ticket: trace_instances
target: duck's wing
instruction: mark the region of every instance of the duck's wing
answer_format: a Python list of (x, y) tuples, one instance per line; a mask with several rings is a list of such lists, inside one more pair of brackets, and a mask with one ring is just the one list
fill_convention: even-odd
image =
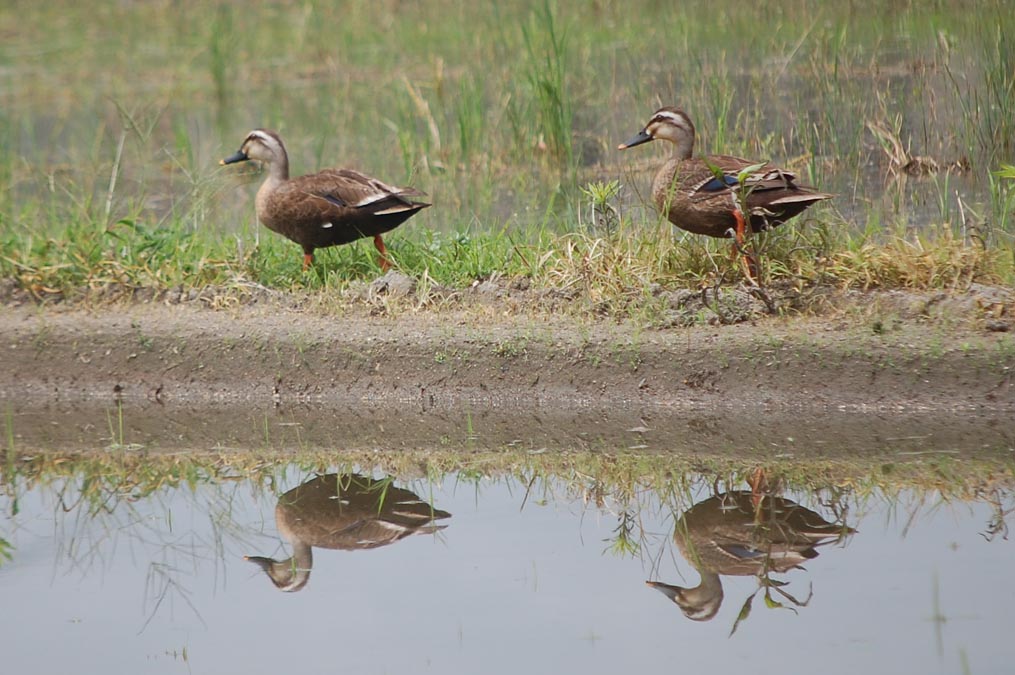
[[(329, 548), (347, 550), (371, 549), (387, 545), (414, 534), (433, 534), (446, 528), (446, 525), (435, 523), (433, 518), (411, 522), (396, 517), (392, 518), (370, 514), (361, 514), (361, 516), (346, 522), (336, 523), (335, 529), (319, 545)], [(450, 517), (448, 513), (438, 511), (435, 518)]]
[(417, 210), (426, 204), (410, 198), (424, 196), (422, 192), (414, 188), (393, 186), (360, 172), (350, 169), (327, 169), (313, 176), (317, 179), (309, 190), (314, 197), (325, 200), (339, 208), (370, 212), (376, 215), (382, 215), (409, 210)]
[(765, 162), (758, 162), (732, 156), (714, 155), (694, 161), (690, 169), (693, 173), (684, 180), (690, 188), (690, 198), (695, 201), (718, 200), (726, 196), (732, 199), (735, 190), (745, 190), (747, 194), (747, 203), (752, 210), (769, 206), (785, 205), (797, 202), (811, 203), (832, 197), (831, 194), (819, 193), (809, 186), (798, 184), (796, 174)]
[(725, 197), (732, 198), (733, 191), (740, 188), (740, 172), (758, 163), (732, 156), (710, 156), (701, 158), (683, 161), (680, 182), (687, 187), (688, 196), (693, 201), (721, 200)]

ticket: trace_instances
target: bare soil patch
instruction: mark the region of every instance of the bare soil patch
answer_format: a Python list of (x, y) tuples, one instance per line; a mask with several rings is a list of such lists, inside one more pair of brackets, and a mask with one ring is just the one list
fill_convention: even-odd
[(462, 405), (562, 408), (644, 406), (689, 410), (715, 408), (866, 411), (1015, 410), (1015, 338), (1007, 330), (1012, 292), (981, 286), (963, 294), (876, 293), (856, 294), (825, 292), (820, 315), (771, 317), (753, 315), (733, 325), (652, 326), (545, 312), (520, 312), (509, 291), (485, 293), (445, 311), (412, 310), (411, 302), (396, 311), (367, 302), (347, 305), (340, 315), (325, 315), (290, 297), (209, 309), (207, 302), (161, 299), (89, 306), (81, 303), (42, 307), (23, 302), (7, 304), (0, 319), (0, 395), (12, 400), (44, 402), (115, 398), (169, 404), (225, 402), (306, 403), (351, 406), (403, 404), (446, 409)]

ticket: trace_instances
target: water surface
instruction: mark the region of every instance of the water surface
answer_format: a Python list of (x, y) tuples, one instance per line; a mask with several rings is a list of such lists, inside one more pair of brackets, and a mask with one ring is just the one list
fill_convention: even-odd
[[(720, 577), (724, 597), (713, 619), (693, 622), (647, 579), (693, 588), (705, 555), (685, 557), (673, 540), (676, 523), (686, 535), (690, 509), (740, 494), (751, 502), (748, 484), (704, 474), (682, 476), (668, 487), (610, 494), (571, 476), (531, 478), (481, 477), (467, 471), (405, 481), (361, 471), (376, 501), (356, 505), (349, 470), (336, 473), (280, 464), (271, 480), (243, 478), (157, 489), (149, 494), (80, 498), (87, 476), (8, 485), (0, 528), (11, 558), (0, 567), (1, 628), (5, 667), (16, 673), (91, 672), (395, 673), (654, 672), (745, 669), (763, 674), (819, 668), (824, 672), (1009, 673), (1015, 598), (1011, 575), (1015, 552), (999, 514), (1015, 502), (1012, 492), (998, 489), (967, 502), (916, 488), (893, 493), (851, 489), (779, 490), (760, 501), (779, 499), (783, 509), (806, 509), (840, 532), (812, 550), (802, 569), (768, 573), (770, 604), (756, 574)], [(299, 589), (284, 593), (246, 555), (285, 559), (293, 552), (292, 531), (275, 514), (300, 504), (292, 489), (323, 481), (346, 497), (345, 514), (317, 515), (377, 547), (313, 548), (312, 570)], [(400, 536), (380, 545), (365, 528), (413, 494), (433, 513), (412, 525), (383, 525)], [(771, 553), (780, 528), (765, 530), (749, 519), (737, 525)], [(738, 615), (752, 595), (751, 613), (737, 624)]]

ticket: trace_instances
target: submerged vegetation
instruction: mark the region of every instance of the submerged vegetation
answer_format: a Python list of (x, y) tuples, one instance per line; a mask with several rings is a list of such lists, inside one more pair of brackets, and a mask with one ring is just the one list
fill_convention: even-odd
[[(424, 494), (432, 494), (435, 485), (450, 481), (460, 487), (499, 483), (515, 486), (520, 503), (576, 503), (614, 513), (619, 521), (608, 549), (621, 556), (637, 553), (639, 512), (651, 503), (679, 514), (704, 493), (744, 489), (762, 464), (749, 461), (623, 451), (532, 454), (519, 451), (464, 453), (455, 449), (421, 452), (215, 452), (176, 454), (147, 454), (134, 448), (129, 451), (25, 454), (8, 463), (0, 476), (0, 492), (9, 507), (17, 507), (19, 493), (35, 489), (55, 490), (65, 510), (80, 509), (92, 516), (110, 513), (119, 506), (150, 498), (167, 490), (232, 489), (238, 483), (249, 483), (251, 490), (278, 494), (293, 482), (316, 474), (362, 472), (389, 477)], [(958, 460), (944, 453), (909, 457), (830, 460), (781, 460), (767, 468), (767, 486), (777, 494), (785, 492), (838, 513), (863, 512), (868, 501), (886, 502), (908, 513), (909, 520), (949, 502), (979, 502), (991, 505), (996, 517), (985, 525), (985, 537), (1006, 535), (1015, 484), (1015, 465), (1005, 456)]]
[(621, 157), (613, 148), (660, 104), (679, 104), (699, 122), (699, 150), (775, 160), (837, 199), (758, 239), (768, 284), (958, 289), (972, 282), (1015, 283), (1015, 182), (1002, 168), (1015, 151), (1015, 19), (1000, 0), (967, 5), (959, 0), (864, 7), (763, 1), (721, 12), (706, 6), (601, 2), (576, 11), (549, 1), (492, 6), (453, 2), (337, 6), (281, 0), (240, 11), (229, 4), (155, 2), (93, 8), (60, 1), (0, 15), (5, 85), (0, 100), (0, 276), (42, 300), (117, 286), (154, 288), (258, 285), (282, 289), (336, 289), (378, 274), (368, 242), (321, 251), (316, 268), (303, 274), (295, 246), (256, 225), (250, 188), (216, 163), (253, 126), (277, 128), (290, 139), (294, 174), (334, 165), (356, 167), (394, 183), (414, 183), (429, 193), (435, 206), (389, 237), (392, 258), (401, 271), (424, 282), (459, 287), (488, 278), (521, 279), (536, 287), (572, 289), (589, 300), (636, 298), (650, 285), (695, 288), (739, 279), (726, 244), (678, 232), (646, 206), (649, 180), (661, 156)]

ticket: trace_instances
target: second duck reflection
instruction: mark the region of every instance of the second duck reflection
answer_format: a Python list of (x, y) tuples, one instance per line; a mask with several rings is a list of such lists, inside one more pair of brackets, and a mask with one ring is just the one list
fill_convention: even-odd
[(790, 500), (767, 493), (736, 490), (717, 494), (692, 506), (675, 523), (674, 540), (682, 555), (699, 573), (701, 582), (695, 587), (686, 588), (655, 581), (645, 582), (670, 598), (688, 618), (697, 621), (708, 621), (715, 617), (723, 602), (724, 594), (720, 576), (756, 576), (770, 606), (781, 606), (769, 596), (773, 590), (795, 606), (806, 606), (810, 597), (800, 600), (791, 595), (783, 588), (787, 582), (772, 580), (769, 575), (799, 569), (803, 563), (818, 556), (817, 547), (843, 541), (856, 531), (840, 521), (830, 523), (817, 513)]
[(374, 479), (353, 473), (320, 475), (283, 494), (276, 505), (275, 515), (278, 531), (292, 546), (291, 558), (279, 560), (258, 556), (245, 557), (260, 566), (278, 589), (287, 592), (299, 591), (307, 584), (313, 564), (312, 547), (344, 550), (372, 549), (391, 544), (414, 534), (431, 534), (447, 527), (434, 522), (451, 517), (450, 513), (436, 509), (413, 492), (393, 485), (390, 478)]

